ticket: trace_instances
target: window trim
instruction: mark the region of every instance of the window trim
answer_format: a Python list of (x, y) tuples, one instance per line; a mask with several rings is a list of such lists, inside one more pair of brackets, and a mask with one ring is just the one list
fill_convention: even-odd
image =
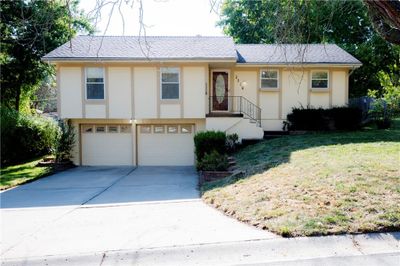
[[(261, 68), (259, 74), (260, 90), (267, 91), (279, 91), (280, 89), (280, 73), (279, 69), (273, 68), (263, 68), (262, 70)], [(264, 71), (276, 71), (277, 73), (277, 79), (276, 77), (277, 83), (277, 87), (272, 88), (264, 87), (262, 85), (262, 80), (265, 79), (269, 79), (267, 78), (262, 78), (262, 72)]]
[[(329, 91), (330, 89), (330, 83), (331, 85), (330, 78), (330, 71), (325, 69), (319, 69), (317, 70), (311, 70), (310, 73), (310, 82), (309, 87), (310, 85), (310, 90), (315, 91)], [(315, 72), (323, 72), (327, 73), (327, 87), (321, 88), (317, 88), (312, 86), (313, 77), (313, 73), (317, 73)], [(324, 79), (315, 79), (318, 80), (326, 80)]]
[[(160, 89), (159, 87), (160, 95), (160, 101), (173, 102), (179, 102), (181, 99), (181, 68), (179, 67), (175, 67), (171, 66), (173, 67), (160, 67), (159, 75)], [(162, 79), (163, 69), (175, 69), (177, 70), (178, 78), (178, 83), (177, 81), (178, 87), (178, 98), (172, 99), (163, 99), (162, 92), (162, 86), (163, 84)], [(176, 82), (166, 82), (166, 84), (176, 84)]]
[[(88, 101), (98, 102), (105, 101), (106, 99), (106, 74), (105, 67), (99, 66), (86, 66), (85, 69), (84, 73), (85, 73), (84, 79), (85, 85), (84, 89), (85, 91), (85, 100)], [(87, 72), (88, 68), (101, 68), (103, 71), (103, 95), (104, 95), (103, 99), (88, 99), (87, 94)], [(96, 83), (99, 84), (101, 83)]]

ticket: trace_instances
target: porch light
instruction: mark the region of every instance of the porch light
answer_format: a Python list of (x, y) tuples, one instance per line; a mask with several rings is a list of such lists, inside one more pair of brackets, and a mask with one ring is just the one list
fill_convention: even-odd
[(247, 86), (247, 82), (246, 81), (242, 81), (240, 84), (242, 90), (245, 90), (243, 89)]

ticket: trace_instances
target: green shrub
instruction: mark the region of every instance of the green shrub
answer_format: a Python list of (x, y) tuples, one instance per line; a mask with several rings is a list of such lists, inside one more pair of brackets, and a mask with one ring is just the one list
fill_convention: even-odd
[(362, 121), (362, 110), (358, 108), (354, 107), (333, 107), (335, 108), (328, 109), (326, 110), (327, 116), (334, 124), (334, 129), (339, 130), (356, 130), (360, 128)]
[(230, 134), (226, 135), (226, 146), (227, 152), (231, 153), (235, 151), (236, 151), (237, 147), (239, 144), (239, 138), (238, 134), (234, 133), (232, 134)]
[(57, 141), (56, 146), (55, 153), (57, 162), (65, 161), (69, 161), (72, 156), (71, 157), (71, 152), (75, 143), (75, 135), (74, 128), (71, 124), (69, 120), (67, 121), (62, 121), (62, 119), (59, 123), (60, 131), (59, 137)]
[(309, 107), (305, 108), (293, 108), (291, 113), (287, 115), (288, 125), (289, 123), (288, 130), (309, 130), (314, 131), (337, 130), (352, 130), (359, 129), (361, 125), (362, 119), (362, 112), (359, 108), (353, 107), (336, 107), (328, 109), (316, 108), (312, 108)]
[(223, 155), (214, 150), (213, 151), (209, 153), (205, 153), (203, 157), (200, 161), (197, 162), (197, 168), (198, 170), (209, 171), (223, 171), (227, 170), (228, 166), (229, 166), (227, 154), (223, 154)]
[(323, 130), (328, 127), (328, 122), (324, 116), (324, 110), (321, 108), (316, 109), (312, 108), (293, 108), (291, 113), (287, 115), (287, 119), (289, 123), (289, 130)]
[(57, 140), (59, 132), (59, 128), (54, 120), (37, 116), (22, 114), (5, 107), (0, 107), (1, 115), (1, 162), (4, 164), (11, 164), (21, 162), (36, 157), (54, 152), (55, 144)]
[(195, 151), (197, 161), (201, 161), (206, 153), (209, 153), (214, 150), (216, 151), (220, 154), (225, 154), (226, 152), (226, 135), (224, 132), (218, 131), (205, 131), (197, 133), (194, 137)]

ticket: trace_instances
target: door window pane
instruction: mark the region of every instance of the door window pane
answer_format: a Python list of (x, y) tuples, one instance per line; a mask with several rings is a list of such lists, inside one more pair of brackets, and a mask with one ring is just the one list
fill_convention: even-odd
[(155, 125), (153, 129), (153, 132), (156, 133), (164, 133), (164, 128), (165, 128), (164, 126), (156, 125)]
[(104, 133), (105, 132), (105, 128), (107, 127), (104, 126), (96, 126), (96, 133)]
[(152, 133), (151, 132), (151, 126), (149, 125), (144, 125), (140, 126), (140, 132), (144, 134)]
[(118, 133), (118, 126), (108, 126), (108, 132), (111, 133)]
[(131, 131), (131, 126), (129, 125), (121, 125), (120, 128), (120, 133), (130, 133)]
[(178, 126), (173, 125), (169, 125), (171, 126), (168, 126), (167, 132), (170, 133), (178, 133)]
[(91, 125), (84, 125), (82, 128), (83, 133), (93, 133), (93, 126)]
[(186, 134), (188, 134), (192, 132), (192, 126), (190, 125), (181, 125), (181, 133)]

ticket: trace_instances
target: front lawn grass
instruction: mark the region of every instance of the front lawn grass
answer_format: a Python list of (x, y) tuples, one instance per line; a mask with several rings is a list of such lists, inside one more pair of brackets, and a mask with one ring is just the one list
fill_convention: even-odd
[(235, 155), (238, 165), (245, 173), (242, 178), (228, 177), (222, 180), (204, 184), (202, 188), (203, 198), (206, 202), (241, 221), (284, 236), (304, 236), (400, 230), (400, 133), (399, 120), (395, 120), (395, 128), (388, 130), (368, 130), (353, 132), (319, 133), (297, 136), (288, 136), (259, 143), (245, 148)]
[(36, 159), (20, 164), (1, 168), (0, 190), (4, 190), (39, 178), (47, 175), (51, 173), (51, 167), (35, 167), (41, 159)]

